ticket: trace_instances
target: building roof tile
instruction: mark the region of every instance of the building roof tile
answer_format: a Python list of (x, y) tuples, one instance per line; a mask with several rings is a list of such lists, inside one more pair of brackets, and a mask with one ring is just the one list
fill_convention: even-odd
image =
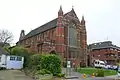
[(119, 47), (115, 45), (113, 45), (111, 41), (107, 41), (103, 42), (95, 43), (88, 45), (88, 49), (94, 50), (97, 49), (102, 49), (111, 48), (120, 49), (120, 47)]

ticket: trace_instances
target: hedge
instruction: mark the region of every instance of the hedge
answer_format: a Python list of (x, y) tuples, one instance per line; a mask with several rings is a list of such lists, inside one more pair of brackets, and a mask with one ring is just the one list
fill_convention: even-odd
[(61, 73), (61, 61), (59, 57), (55, 55), (51, 55), (47, 54), (49, 55), (43, 55), (41, 59), (41, 69), (46, 69), (52, 73), (54, 75), (60, 73)]
[(45, 70), (45, 68), (48, 72), (49, 71), (54, 75), (61, 73), (61, 60), (59, 56), (54, 54), (49, 54), (49, 53), (45, 55), (38, 54), (30, 52), (28, 52), (28, 50), (22, 47), (14, 47), (13, 49), (12, 47), (11, 53), (12, 55), (23, 56), (24, 58), (24, 68), (30, 71), (31, 72), (35, 73), (37, 71), (41, 70)]

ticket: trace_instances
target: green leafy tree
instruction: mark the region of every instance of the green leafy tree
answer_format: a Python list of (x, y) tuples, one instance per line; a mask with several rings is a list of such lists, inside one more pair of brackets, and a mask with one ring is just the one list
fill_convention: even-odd
[(3, 48), (6, 53), (10, 53), (10, 49), (9, 48), (11, 47), (5, 46)]

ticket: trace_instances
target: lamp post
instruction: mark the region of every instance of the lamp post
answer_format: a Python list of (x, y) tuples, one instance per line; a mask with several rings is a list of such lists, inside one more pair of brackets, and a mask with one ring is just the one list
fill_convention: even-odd
[(67, 67), (66, 72), (69, 77), (71, 74), (71, 55), (69, 51), (69, 38), (70, 40), (69, 35), (69, 27), (67, 27), (68, 33), (67, 31), (68, 36), (67, 37), (66, 50), (66, 55)]

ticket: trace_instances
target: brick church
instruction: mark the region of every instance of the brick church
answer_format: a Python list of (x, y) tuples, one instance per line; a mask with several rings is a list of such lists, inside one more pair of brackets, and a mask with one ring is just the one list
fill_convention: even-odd
[(87, 41), (86, 28), (85, 23), (84, 16), (82, 16), (81, 22), (78, 18), (73, 8), (72, 9), (72, 10), (67, 13), (64, 14), (61, 5), (60, 8), (58, 12), (58, 16), (57, 18), (52, 20), (45, 24), (31, 31), (27, 34), (25, 36), (24, 30), (21, 30), (21, 32), (19, 40), (17, 43), (17, 45), (24, 46), (24, 47), (29, 49), (35, 52), (42, 53), (40, 54), (49, 53), (55, 53), (62, 56), (64, 59), (65, 60), (71, 60), (73, 64), (73, 65), (77, 66), (82, 65), (86, 65), (86, 59), (87, 45)]

